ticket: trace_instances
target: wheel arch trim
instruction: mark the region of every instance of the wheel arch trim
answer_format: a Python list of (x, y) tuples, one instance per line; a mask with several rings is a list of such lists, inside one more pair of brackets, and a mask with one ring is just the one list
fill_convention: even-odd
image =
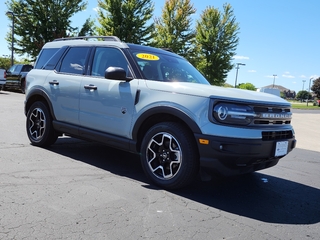
[(146, 111), (142, 114), (139, 117), (136, 121), (133, 128), (132, 134), (132, 138), (136, 141), (138, 137), (138, 133), (142, 125), (148, 118), (158, 114), (168, 114), (178, 118), (179, 119), (183, 122), (190, 128), (193, 133), (202, 133), (201, 129), (199, 127), (195, 121), (186, 113), (176, 108), (167, 106), (157, 106), (159, 107), (154, 107)]
[[(27, 115), (28, 110), (31, 106), (39, 97), (45, 100), (47, 105), (48, 105), (50, 113), (53, 119), (56, 119), (54, 113), (53, 108), (51, 103), (50, 98), (46, 92), (44, 90), (40, 89), (33, 89), (29, 91), (26, 97), (24, 109), (25, 115)], [(32, 99), (36, 99), (35, 101)]]

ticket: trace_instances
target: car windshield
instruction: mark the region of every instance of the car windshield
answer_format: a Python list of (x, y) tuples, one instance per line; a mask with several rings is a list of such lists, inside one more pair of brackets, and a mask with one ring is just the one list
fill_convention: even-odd
[(168, 82), (189, 82), (205, 84), (209, 84), (202, 74), (186, 60), (182, 58), (166, 54), (143, 51), (131, 50), (132, 55), (140, 68), (145, 78), (149, 80), (152, 80)]

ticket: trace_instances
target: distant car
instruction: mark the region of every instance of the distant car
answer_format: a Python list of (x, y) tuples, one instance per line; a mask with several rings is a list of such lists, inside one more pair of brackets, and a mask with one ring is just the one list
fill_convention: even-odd
[(5, 89), (20, 90), (23, 94), (25, 91), (25, 81), (27, 73), (32, 69), (33, 69), (33, 66), (28, 64), (16, 64), (12, 66), (7, 70), (5, 75), (6, 81), (5, 85), (2, 87)]
[(6, 82), (5, 75), (6, 70), (4, 69), (0, 69), (0, 90), (2, 90), (4, 85), (5, 85)]

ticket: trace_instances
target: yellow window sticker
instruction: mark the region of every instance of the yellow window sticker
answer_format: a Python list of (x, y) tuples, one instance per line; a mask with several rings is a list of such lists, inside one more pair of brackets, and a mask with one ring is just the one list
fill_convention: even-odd
[(158, 56), (152, 54), (146, 53), (139, 53), (135, 55), (137, 56), (137, 57), (144, 60), (156, 61), (160, 59)]

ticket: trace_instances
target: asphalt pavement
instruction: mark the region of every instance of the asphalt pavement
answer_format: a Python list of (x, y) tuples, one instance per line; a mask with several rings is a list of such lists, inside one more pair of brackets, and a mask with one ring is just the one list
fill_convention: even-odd
[(46, 149), (30, 145), (25, 129), (25, 118), (23, 110), (24, 94), (0, 91), (0, 239), (91, 239), (184, 239), (266, 239), (270, 240), (289, 239), (320, 239), (320, 152), (319, 133), (320, 111), (293, 110), (293, 125), (295, 129), (297, 141), (297, 148), (280, 160), (279, 164), (269, 169), (244, 176), (229, 178), (216, 178), (208, 182), (203, 182), (199, 179), (190, 187), (175, 191), (162, 190), (149, 183), (143, 173), (138, 156), (107, 147), (101, 144), (65, 137), (61, 138), (52, 146)]

